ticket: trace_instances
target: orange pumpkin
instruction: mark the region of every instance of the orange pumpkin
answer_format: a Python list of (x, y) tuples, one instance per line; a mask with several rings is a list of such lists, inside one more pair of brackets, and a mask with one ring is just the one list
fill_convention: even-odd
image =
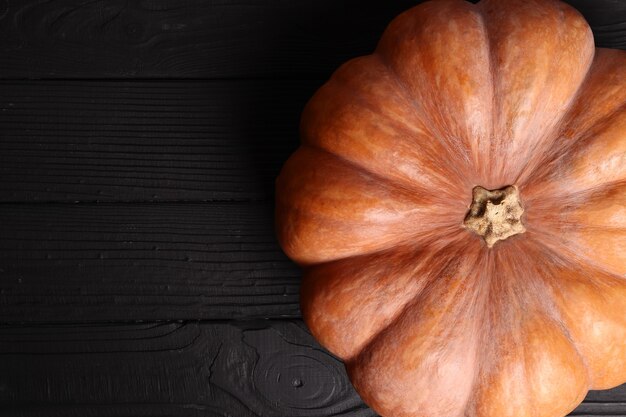
[(304, 268), (301, 298), (302, 315), (314, 336), (345, 363), (352, 382), (366, 403), (386, 417), (429, 416), (555, 417), (565, 415), (580, 403), (589, 389), (606, 389), (626, 382), (626, 51), (595, 49), (591, 30), (579, 13), (566, 4), (550, 0), (484, 0), (475, 5), (459, 0), (441, 0), (424, 3), (400, 15), (389, 25), (373, 54), (344, 64), (309, 102), (302, 117), (302, 147), (287, 161), (277, 181), (277, 232), (284, 251)]

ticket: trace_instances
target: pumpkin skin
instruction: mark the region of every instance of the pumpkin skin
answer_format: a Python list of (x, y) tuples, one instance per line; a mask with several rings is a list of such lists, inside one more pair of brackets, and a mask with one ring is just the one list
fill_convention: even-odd
[[(412, 8), (391, 21), (373, 55), (357, 58), (341, 66), (306, 105), (301, 122), (302, 145), (284, 165), (276, 185), (276, 219), (278, 240), (288, 256), (304, 268), (300, 303), (304, 320), (319, 342), (344, 361), (353, 385), (368, 405), (385, 417), (430, 416), (556, 417), (565, 415), (581, 402), (589, 389), (607, 389), (626, 382), (626, 52), (594, 48), (592, 32), (580, 14), (566, 4), (550, 0), (484, 0), (475, 5), (461, 0), (434, 0)], [(525, 230), (491, 246), (463, 225), (477, 185), (492, 190), (514, 185), (520, 194)]]

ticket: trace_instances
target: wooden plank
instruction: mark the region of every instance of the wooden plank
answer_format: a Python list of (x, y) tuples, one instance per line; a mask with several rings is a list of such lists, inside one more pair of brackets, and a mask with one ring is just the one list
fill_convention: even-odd
[(347, 58), (370, 53), (387, 23), (397, 14), (413, 5), (416, 1), (379, 2), (367, 5), (357, 1), (307, 0), (295, 2), (279, 0), (245, 0), (234, 3), (229, 0), (206, 1), (198, 0), (154, 0), (132, 1), (112, 0), (105, 2), (86, 0), (60, 0), (49, 2), (34, 0), (3, 0), (0, 24), (0, 78), (141, 77), (194, 77), (198, 78), (275, 77), (325, 77)]
[[(117, 78), (158, 77), (232, 78), (251, 77), (325, 78), (343, 62), (350, 58), (371, 52), (385, 27), (398, 14), (421, 0), (402, 0), (391, 2), (376, 2), (320, 0), (285, 1), (281, 0), (245, 0), (235, 3), (229, 0), (208, 1), (196, 0), (159, 0), (125, 1), (60, 0), (44, 2), (37, 0), (1, 0), (0, 5), (0, 78), (51, 78), (102, 77)], [(598, 46), (626, 48), (626, 8), (622, 0), (568, 0), (586, 16), (596, 33)]]
[(274, 180), (286, 158), (299, 144), (298, 124), (302, 109), (321, 81), (181, 81), (142, 82), (132, 81), (6, 81), (0, 83), (0, 201), (76, 201), (258, 200), (273, 196)]
[(376, 415), (361, 402), (349, 383), (342, 363), (321, 348), (299, 322), (253, 322), (201, 323), (195, 322), (130, 324), (10, 326), (0, 328), (0, 401), (3, 415), (17, 416), (75, 416), (79, 417), (114, 416), (208, 416), (319, 417), (330, 416), (363, 417)]
[(274, 239), (272, 205), (247, 203), (101, 204), (42, 204), (34, 205), (0, 204), (0, 322), (40, 321), (59, 321), (195, 319), (221, 319), (237, 317), (299, 317), (298, 297), (300, 272), (283, 254)]
[[(12, 417), (53, 416), (81, 417), (112, 416), (211, 416), (316, 417), (333, 416), (356, 417), (375, 416), (374, 412), (364, 405), (349, 383), (343, 364), (319, 346), (300, 321), (262, 321), (199, 322), (163, 322), (159, 323), (11, 326), (0, 327), (0, 401), (4, 414)], [(591, 395), (571, 415), (626, 415), (626, 384), (613, 390), (602, 391), (605, 399), (600, 402)]]

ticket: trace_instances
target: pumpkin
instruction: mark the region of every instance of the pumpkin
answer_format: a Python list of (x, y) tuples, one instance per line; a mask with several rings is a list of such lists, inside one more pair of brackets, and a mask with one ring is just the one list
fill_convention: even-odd
[(276, 219), (278, 239), (285, 253), (304, 268), (300, 304), (304, 320), (319, 343), (344, 361), (352, 383), (365, 402), (385, 417), (428, 416), (552, 417), (565, 415), (581, 402), (589, 389), (606, 389), (626, 382), (626, 51), (595, 49), (590, 27), (576, 10), (556, 0), (484, 0), (475, 5), (461, 0), (435, 0), (414, 7), (392, 20), (373, 54), (351, 60), (339, 68), (306, 105), (301, 122), (301, 147), (288, 159), (276, 182)]

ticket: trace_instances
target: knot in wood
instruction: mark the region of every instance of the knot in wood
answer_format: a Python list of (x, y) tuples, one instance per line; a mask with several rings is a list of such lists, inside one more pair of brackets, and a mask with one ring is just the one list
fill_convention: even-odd
[(473, 187), (473, 200), (469, 210), (464, 220), (464, 226), (468, 229), (482, 237), (490, 249), (496, 242), (506, 239), (511, 236), (525, 232), (526, 230), (521, 220), (524, 210), (522, 206), (517, 187), (511, 185), (509, 186), (495, 190), (488, 190), (480, 186)]

